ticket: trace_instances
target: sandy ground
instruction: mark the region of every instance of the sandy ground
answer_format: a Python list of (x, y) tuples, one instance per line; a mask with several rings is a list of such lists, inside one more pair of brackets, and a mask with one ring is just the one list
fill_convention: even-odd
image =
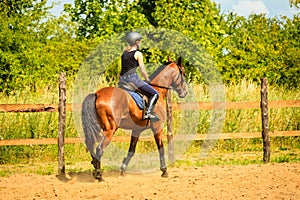
[(169, 178), (160, 178), (160, 171), (144, 174), (128, 174), (124, 177), (119, 177), (119, 172), (108, 172), (104, 174), (105, 182), (98, 182), (94, 180), (91, 173), (82, 173), (70, 174), (71, 179), (60, 178), (54, 175), (46, 176), (27, 174), (16, 174), (11, 177), (0, 177), (0, 199), (59, 199), (102, 199), (106, 200), (115, 199), (177, 199), (263, 199), (289, 199), (300, 200), (300, 163), (284, 163), (282, 164), (248, 165), (244, 166), (208, 166), (193, 168), (175, 167), (169, 169)]

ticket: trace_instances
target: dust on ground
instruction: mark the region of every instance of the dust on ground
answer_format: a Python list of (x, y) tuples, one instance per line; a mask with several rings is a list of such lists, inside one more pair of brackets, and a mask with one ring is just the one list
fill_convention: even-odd
[(177, 199), (264, 199), (300, 199), (300, 163), (278, 163), (274, 164), (269, 164), (237, 166), (232, 165), (220, 166), (186, 167), (174, 167), (168, 169), (169, 178), (160, 178), (161, 172), (159, 171), (150, 173), (138, 174), (128, 174), (124, 177), (120, 177), (119, 172), (115, 171), (108, 172), (103, 175), (105, 182), (99, 182), (94, 179), (91, 173), (79, 173), (69, 174), (69, 178), (63, 178), (53, 175), (15, 174), (8, 177), (0, 177), (0, 199), (6, 200), (15, 199), (83, 199), (101, 199), (105, 200), (118, 199)]

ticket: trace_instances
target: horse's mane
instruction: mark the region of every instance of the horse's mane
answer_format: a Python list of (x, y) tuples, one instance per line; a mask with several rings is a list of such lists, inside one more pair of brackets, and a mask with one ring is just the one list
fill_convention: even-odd
[(149, 79), (152, 80), (164, 69), (165, 69), (166, 65), (167, 66), (171, 63), (173, 62), (167, 62), (163, 64), (150, 75)]

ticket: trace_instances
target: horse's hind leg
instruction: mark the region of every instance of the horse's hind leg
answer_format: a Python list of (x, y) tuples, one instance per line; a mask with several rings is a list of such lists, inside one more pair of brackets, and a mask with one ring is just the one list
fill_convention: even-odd
[[(115, 127), (113, 122), (109, 123), (107, 119), (104, 127), (103, 125), (103, 133), (98, 145), (96, 148), (96, 153), (94, 158), (93, 156), (93, 160), (92, 163), (94, 166), (95, 170), (93, 174), (96, 179), (100, 181), (104, 181), (103, 177), (102, 179), (101, 162), (101, 158), (104, 152), (104, 150), (111, 141), (113, 135), (117, 129)], [(113, 126), (110, 126), (111, 125)]]
[(95, 156), (91, 154), (92, 158), (91, 165), (92, 163), (94, 167), (93, 176), (99, 181), (104, 181), (104, 179), (102, 177), (101, 164), (101, 160), (100, 162), (103, 153), (102, 144), (101, 142), (97, 147), (96, 150), (96, 154)]
[(124, 176), (125, 174), (125, 172), (130, 161), (133, 156), (134, 156), (136, 147), (139, 137), (139, 136), (141, 132), (139, 131), (140, 132), (136, 131), (133, 131), (132, 134), (131, 138), (130, 145), (128, 152), (127, 157), (124, 158), (121, 166), (121, 176)]
[(93, 175), (95, 178), (96, 179), (100, 181), (104, 181), (103, 177), (102, 179), (101, 163), (101, 162), (92, 155), (91, 154), (92, 158), (91, 164), (93, 164), (94, 168)]

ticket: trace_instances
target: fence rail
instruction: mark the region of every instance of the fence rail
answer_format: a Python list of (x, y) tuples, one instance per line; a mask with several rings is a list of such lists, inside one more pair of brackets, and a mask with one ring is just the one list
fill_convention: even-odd
[[(261, 132), (238, 132), (234, 133), (230, 133), (210, 134), (205, 134), (187, 135), (183, 136), (186, 138), (179, 138), (175, 136), (177, 135), (173, 135), (173, 139), (176, 141), (177, 140), (198, 140), (221, 139), (242, 139), (261, 138), (262, 134)], [(58, 141), (58, 138), (36, 138), (34, 139), (14, 139), (0, 140), (0, 146), (9, 146), (30, 145), (57, 145)], [(300, 136), (300, 131), (275, 131), (273, 132), (269, 132), (271, 138), (272, 137), (287, 137)], [(112, 142), (126, 142), (130, 141), (130, 137), (129, 135), (127, 136), (117, 136), (113, 137)], [(64, 143), (67, 144), (78, 144), (83, 142), (81, 138), (65, 138)], [(151, 136), (147, 137), (143, 137), (139, 138), (139, 141), (154, 141), (154, 138)], [(164, 139), (167, 139), (167, 136), (164, 136)]]
[[(178, 103), (172, 103), (172, 111), (181, 110), (203, 110), (222, 109), (220, 108), (229, 109), (251, 109), (260, 108), (260, 101), (249, 101), (247, 102), (217, 102), (213, 103), (207, 102), (200, 102)], [(0, 104), (0, 112), (58, 112), (58, 104)], [(268, 101), (269, 103), (268, 108), (283, 108), (300, 107), (300, 100), (279, 100), (275, 101)], [(66, 103), (66, 110), (69, 111), (79, 110), (81, 104), (74, 104)]]

